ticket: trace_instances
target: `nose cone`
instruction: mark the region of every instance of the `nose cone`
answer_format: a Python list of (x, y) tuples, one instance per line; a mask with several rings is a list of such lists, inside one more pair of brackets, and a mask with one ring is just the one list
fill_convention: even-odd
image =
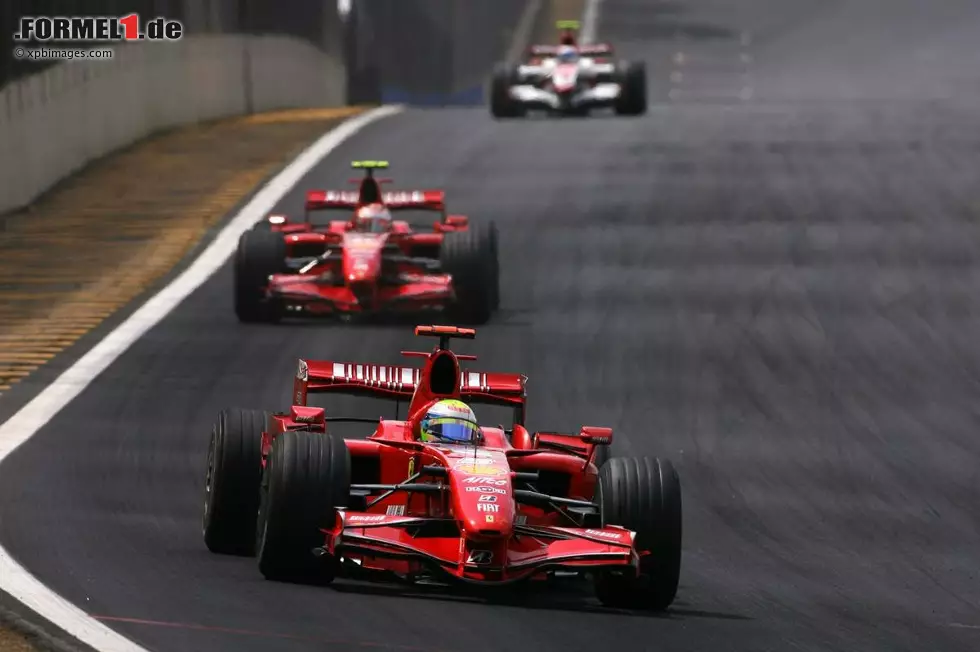
[(461, 523), (466, 532), (468, 538), (475, 539), (508, 537), (512, 533), (514, 517), (514, 504), (508, 488), (507, 495), (489, 494), (464, 494), (460, 502)]
[(345, 279), (350, 283), (357, 283), (372, 282), (376, 280), (379, 274), (380, 268), (380, 261), (372, 256), (350, 256), (345, 260), (344, 269)]
[(499, 512), (498, 514), (481, 514), (468, 517), (465, 521), (465, 527), (467, 539), (476, 541), (511, 537), (513, 527), (513, 516)]
[(359, 303), (372, 303), (381, 271), (381, 253), (384, 242), (382, 238), (366, 234), (348, 234), (344, 242), (343, 275), (347, 285)]
[(481, 459), (463, 459), (453, 463), (454, 506), (458, 521), (466, 533), (467, 538), (475, 539), (509, 537), (513, 529), (515, 511), (509, 465), (504, 454), (485, 452)]
[(368, 283), (373, 282), (376, 278), (378, 274), (369, 268), (354, 268), (347, 273), (347, 280), (351, 285)]

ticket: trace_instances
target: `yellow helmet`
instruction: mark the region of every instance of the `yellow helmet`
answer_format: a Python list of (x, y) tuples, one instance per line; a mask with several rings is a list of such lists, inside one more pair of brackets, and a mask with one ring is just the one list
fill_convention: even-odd
[(423, 418), (420, 425), (421, 441), (426, 442), (459, 443), (465, 444), (475, 442), (479, 432), (479, 426), (475, 413), (468, 405), (458, 400), (441, 400), (431, 406)]

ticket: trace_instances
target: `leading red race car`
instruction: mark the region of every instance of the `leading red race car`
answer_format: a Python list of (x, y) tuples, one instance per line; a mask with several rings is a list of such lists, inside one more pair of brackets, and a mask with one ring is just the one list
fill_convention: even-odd
[[(493, 221), (475, 229), (466, 216), (446, 214), (445, 192), (436, 190), (383, 192), (374, 171), (388, 167), (384, 161), (358, 161), (351, 165), (366, 172), (357, 192), (316, 190), (307, 192), (303, 222), (296, 223), (281, 215), (273, 215), (241, 235), (234, 262), (234, 300), (236, 313), (242, 322), (276, 322), (284, 316), (322, 316), (448, 310), (455, 320), (474, 324), (485, 323), (499, 306), (499, 275), (496, 228)], [(393, 219), (392, 214), (403, 211), (435, 212), (440, 216), (429, 232), (415, 230), (405, 221)], [(348, 212), (347, 219), (316, 225), (312, 214), (330, 210)]]
[[(524, 427), (526, 379), (523, 375), (462, 370), (459, 362), (476, 358), (451, 351), (449, 338), (475, 338), (474, 330), (447, 326), (419, 326), (415, 334), (440, 338), (432, 353), (403, 352), (426, 360), (421, 368), (299, 360), (290, 410), (273, 414), (248, 410), (225, 410), (212, 431), (207, 468), (204, 539), (211, 552), (256, 556), (263, 576), (272, 580), (326, 583), (340, 577), (467, 584), (487, 587), (547, 579), (559, 573), (592, 576), (599, 601), (611, 606), (665, 609), (676, 597), (681, 557), (681, 492), (677, 474), (669, 461), (655, 458), (612, 458), (597, 466), (600, 457), (607, 458), (613, 432), (608, 428), (583, 426), (577, 435), (529, 431)], [(451, 416), (473, 414), (465, 403), (513, 407), (513, 428), (472, 425), (470, 439), (451, 437), (421, 440), (436, 422), (428, 417), (440, 406), (449, 405)], [(406, 420), (345, 418), (326, 414), (324, 408), (307, 405), (309, 396), (322, 393), (361, 395), (409, 402)], [(367, 439), (342, 439), (327, 427), (334, 422), (365, 422), (375, 425)]]

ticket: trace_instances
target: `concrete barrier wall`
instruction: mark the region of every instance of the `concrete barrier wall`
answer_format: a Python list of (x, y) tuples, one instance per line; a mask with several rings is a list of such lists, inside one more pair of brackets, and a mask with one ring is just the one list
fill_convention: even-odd
[(345, 85), (346, 67), (341, 59), (327, 55), (307, 42), (283, 36), (259, 36), (248, 38), (250, 74), (251, 110), (264, 111), (278, 109), (344, 105), (347, 101)]
[[(250, 0), (248, 15), (236, 18), (245, 30), (262, 35), (206, 34), (188, 36), (176, 43), (119, 45), (112, 60), (61, 63), (0, 88), (0, 214), (22, 207), (89, 162), (161, 130), (202, 121), (275, 109), (342, 105), (348, 102), (403, 102), (411, 104), (470, 104), (483, 102), (485, 82), (494, 62), (504, 59), (543, 5), (542, 0), (354, 0), (346, 22), (337, 17), (336, 0), (302, 0), (303, 13), (282, 13), (273, 0)], [(180, 14), (188, 24), (229, 22), (184, 11)], [(213, 0), (208, 6), (215, 12), (225, 6)]]
[(0, 89), (0, 143), (4, 144), (0, 164), (0, 213), (28, 204), (58, 181), (93, 160), (158, 131), (180, 125), (252, 112), (286, 108), (339, 105), (345, 103), (345, 72), (342, 62), (332, 59), (309, 42), (286, 36), (197, 36), (169, 44), (144, 44), (118, 47), (112, 60), (63, 63)]

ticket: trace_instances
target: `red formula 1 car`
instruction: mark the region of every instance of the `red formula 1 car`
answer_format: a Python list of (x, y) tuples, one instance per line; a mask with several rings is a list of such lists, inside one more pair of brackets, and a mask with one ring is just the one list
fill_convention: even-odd
[[(681, 557), (681, 495), (678, 477), (670, 461), (653, 458), (612, 458), (597, 466), (598, 458), (607, 456), (613, 433), (609, 428), (583, 427), (577, 435), (529, 431), (524, 426), (526, 378), (519, 374), (478, 372), (460, 369), (460, 361), (475, 359), (449, 350), (449, 338), (475, 338), (475, 330), (430, 325), (416, 328), (416, 335), (440, 337), (432, 353), (404, 352), (426, 360), (421, 368), (299, 360), (290, 410), (273, 414), (246, 410), (222, 411), (212, 433), (207, 468), (204, 538), (211, 552), (256, 555), (263, 576), (279, 581), (328, 582), (341, 577), (499, 586), (569, 574), (592, 577), (600, 602), (612, 606), (665, 609), (676, 597)], [(442, 399), (513, 407), (514, 423), (511, 428), (480, 426), (471, 442), (420, 441), (420, 420)], [(405, 421), (336, 417), (306, 403), (309, 396), (322, 393), (362, 395), (409, 402)], [(329, 423), (367, 422), (375, 426), (366, 439), (344, 439), (330, 432)]]
[[(499, 277), (496, 228), (493, 222), (475, 229), (466, 216), (446, 214), (444, 191), (380, 191), (385, 180), (374, 177), (374, 170), (388, 167), (385, 161), (354, 162), (353, 166), (366, 171), (358, 192), (313, 190), (307, 193), (304, 220), (295, 224), (283, 215), (272, 215), (241, 236), (234, 262), (234, 298), (236, 313), (242, 322), (274, 322), (285, 316), (323, 316), (447, 310), (460, 322), (477, 324), (486, 322), (499, 305)], [(439, 218), (428, 232), (415, 231), (406, 221), (392, 219), (392, 212), (419, 211), (439, 213)], [(347, 212), (347, 219), (315, 225), (312, 214), (330, 210)]]

